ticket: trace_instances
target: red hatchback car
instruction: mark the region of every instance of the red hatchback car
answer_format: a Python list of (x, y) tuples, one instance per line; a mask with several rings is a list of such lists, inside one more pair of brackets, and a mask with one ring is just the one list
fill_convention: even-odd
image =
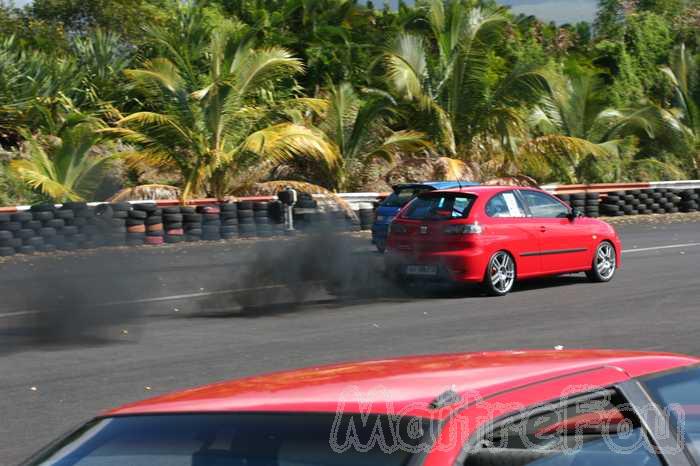
[(46, 448), (24, 464), (31, 466), (496, 466), (590, 466), (607, 465), (654, 466), (689, 466), (700, 462), (700, 360), (689, 356), (621, 351), (590, 350), (584, 351), (512, 351), (421, 356), (350, 363), (271, 374), (192, 389), (121, 407), (101, 415)]
[(583, 272), (593, 281), (604, 282), (611, 280), (620, 264), (621, 242), (612, 226), (600, 220), (585, 217), (553, 196), (539, 189), (501, 186), (474, 186), (459, 189), (428, 192), (420, 195), (402, 209), (390, 226), (385, 259), (388, 273), (397, 278), (445, 279), (457, 282), (483, 283), (487, 292), (493, 295), (504, 295), (512, 289), (516, 280), (549, 275)]

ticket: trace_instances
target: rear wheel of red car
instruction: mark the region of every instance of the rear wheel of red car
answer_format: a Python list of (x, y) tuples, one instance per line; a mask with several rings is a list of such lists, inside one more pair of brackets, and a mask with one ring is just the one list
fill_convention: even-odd
[(502, 296), (511, 291), (515, 283), (516, 275), (516, 269), (514, 260), (508, 252), (504, 251), (499, 251), (492, 256), (487, 267), (483, 284), (485, 290), (489, 295), (496, 296)]
[(600, 244), (596, 250), (592, 263), (592, 269), (585, 273), (592, 282), (607, 282), (612, 279), (617, 269), (616, 256), (616, 252), (614, 246), (609, 242), (605, 241)]

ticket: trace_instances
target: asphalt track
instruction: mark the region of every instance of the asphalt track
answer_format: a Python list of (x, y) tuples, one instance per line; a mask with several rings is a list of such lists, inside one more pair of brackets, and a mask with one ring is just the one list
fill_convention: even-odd
[[(349, 292), (340, 299), (320, 292), (304, 297), (304, 303), (286, 306), (284, 292), (266, 304), (240, 311), (240, 301), (229, 299), (229, 291), (234, 287), (228, 270), (256, 257), (238, 248), (235, 259), (225, 245), (190, 247), (174, 258), (169, 252), (123, 252), (138, 256), (141, 264), (111, 288), (130, 306), (138, 306), (139, 319), (113, 323), (99, 338), (66, 342), (47, 340), (40, 344), (27, 344), (27, 320), (33, 311), (23, 295), (43, 293), (30, 283), (48, 279), (60, 269), (65, 274), (78, 269), (69, 257), (53, 261), (27, 260), (0, 265), (0, 465), (14, 465), (44, 443), (105, 408), (177, 389), (267, 371), (347, 360), (395, 355), (511, 348), (574, 347), (624, 347), (700, 354), (700, 222), (663, 225), (632, 225), (619, 227), (625, 248), (624, 265), (612, 283), (600, 285), (588, 283), (582, 275), (527, 282), (505, 298), (488, 298), (467, 290), (432, 290), (406, 295), (379, 288), (368, 295)], [(101, 263), (101, 277), (115, 273), (123, 263)], [(357, 260), (377, 261), (377, 257), (366, 249)], [(101, 295), (115, 306), (115, 296)], [(91, 300), (90, 305), (110, 309), (102, 304)]]

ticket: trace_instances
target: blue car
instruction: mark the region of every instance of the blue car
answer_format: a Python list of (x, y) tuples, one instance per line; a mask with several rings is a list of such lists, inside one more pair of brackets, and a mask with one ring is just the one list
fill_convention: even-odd
[(431, 181), (429, 182), (400, 184), (393, 187), (393, 193), (386, 198), (377, 208), (375, 221), (372, 226), (372, 242), (376, 247), (379, 252), (384, 252), (385, 248), (389, 225), (401, 209), (405, 205), (416, 196), (421, 193), (427, 191), (449, 189), (477, 185), (478, 183), (458, 181)]

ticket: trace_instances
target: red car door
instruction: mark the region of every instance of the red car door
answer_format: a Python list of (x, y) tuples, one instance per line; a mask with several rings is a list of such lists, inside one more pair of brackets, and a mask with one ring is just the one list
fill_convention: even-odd
[(524, 277), (533, 276), (541, 273), (541, 262), (538, 254), (528, 254), (529, 251), (538, 251), (539, 233), (530, 226), (530, 220), (526, 216), (526, 211), (521, 199), (512, 191), (505, 191), (494, 195), (486, 202), (484, 210), (487, 218), (484, 222), (484, 236), (490, 243), (489, 253), (492, 254), (503, 249), (510, 251), (515, 256), (518, 277)]
[(583, 270), (589, 266), (591, 255), (591, 235), (589, 229), (579, 221), (569, 218), (570, 209), (555, 197), (541, 191), (523, 189), (518, 191), (522, 197), (529, 211), (528, 224), (539, 234), (539, 249), (528, 254), (539, 254), (542, 272), (546, 274), (571, 272)]

